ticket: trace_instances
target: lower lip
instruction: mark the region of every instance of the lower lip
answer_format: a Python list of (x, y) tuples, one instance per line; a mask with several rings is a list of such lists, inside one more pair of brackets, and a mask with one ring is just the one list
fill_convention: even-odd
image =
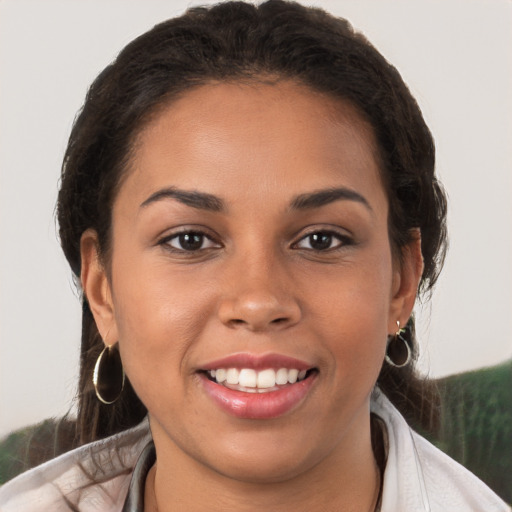
[(248, 419), (271, 419), (283, 415), (294, 408), (302, 402), (310, 390), (316, 379), (316, 373), (314, 373), (307, 378), (299, 382), (287, 386), (275, 391), (260, 393), (248, 393), (228, 388), (208, 379), (205, 375), (201, 375), (201, 380), (207, 393), (220, 408), (231, 415), (239, 418)]

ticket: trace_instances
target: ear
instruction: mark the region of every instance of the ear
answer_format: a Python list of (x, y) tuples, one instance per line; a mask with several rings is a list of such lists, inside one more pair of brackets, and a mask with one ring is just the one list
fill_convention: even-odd
[(421, 249), (421, 234), (419, 228), (416, 228), (411, 231), (412, 238), (410, 242), (401, 249), (401, 261), (396, 261), (393, 279), (393, 285), (392, 298), (388, 322), (388, 334), (394, 334), (397, 329), (397, 321), (399, 321), (401, 327), (405, 326), (412, 312), (414, 306), (418, 288), (424, 267)]
[(81, 259), (81, 283), (83, 291), (88, 302), (100, 334), (106, 345), (111, 345), (118, 341), (118, 335), (115, 321), (114, 310), (110, 285), (106, 271), (100, 259), (98, 238), (95, 230), (89, 229), (82, 234), (80, 245)]

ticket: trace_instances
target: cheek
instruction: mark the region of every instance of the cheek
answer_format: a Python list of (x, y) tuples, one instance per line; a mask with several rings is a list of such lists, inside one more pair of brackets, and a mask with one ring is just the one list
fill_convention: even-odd
[(156, 386), (156, 382), (152, 383), (148, 376), (158, 375), (158, 386), (177, 386), (177, 376), (182, 374), (183, 368), (187, 366), (187, 358), (202, 329), (208, 315), (208, 289), (199, 289), (188, 280), (163, 271), (162, 267), (144, 264), (143, 258), (139, 263), (132, 260), (129, 265), (119, 262), (115, 268), (116, 272), (112, 281), (114, 312), (123, 363), (127, 374), (139, 395), (144, 395), (146, 389)]
[[(340, 273), (338, 278), (332, 276), (318, 283), (316, 294), (320, 299), (316, 301), (313, 315), (316, 319), (316, 324), (324, 339), (335, 365), (337, 375), (347, 379), (356, 381), (361, 379), (376, 380), (382, 364), (386, 345), (388, 320), (391, 303), (392, 271), (391, 257), (386, 251), (378, 253), (378, 257), (370, 258), (367, 265), (359, 265)], [(311, 289), (307, 294), (311, 295), (315, 293)]]
[(331, 306), (331, 311), (326, 313), (326, 322), (324, 326), (326, 337), (330, 340), (329, 347), (338, 370), (344, 375), (350, 374), (355, 375), (363, 374), (369, 371), (375, 372), (376, 367), (380, 368), (383, 359), (386, 342), (387, 308), (381, 303), (374, 304), (366, 295), (363, 301), (356, 296), (347, 293), (338, 303)]

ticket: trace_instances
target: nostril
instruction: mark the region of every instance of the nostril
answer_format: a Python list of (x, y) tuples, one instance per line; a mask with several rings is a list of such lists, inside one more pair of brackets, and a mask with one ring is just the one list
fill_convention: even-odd
[[(255, 322), (249, 322), (242, 319), (236, 318), (234, 318), (229, 321), (230, 326), (239, 326), (246, 325), (251, 326), (249, 325), (255, 326)], [(279, 325), (284, 324), (290, 320), (286, 317), (279, 317), (270, 321), (267, 325)]]

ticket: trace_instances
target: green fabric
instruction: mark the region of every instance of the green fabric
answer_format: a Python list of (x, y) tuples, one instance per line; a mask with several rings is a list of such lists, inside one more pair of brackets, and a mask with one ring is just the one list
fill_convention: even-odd
[(439, 448), (473, 472), (508, 503), (512, 503), (512, 360), (500, 365), (471, 372), (451, 376), (438, 381), (442, 402), (442, 425), (438, 436), (430, 439)]

